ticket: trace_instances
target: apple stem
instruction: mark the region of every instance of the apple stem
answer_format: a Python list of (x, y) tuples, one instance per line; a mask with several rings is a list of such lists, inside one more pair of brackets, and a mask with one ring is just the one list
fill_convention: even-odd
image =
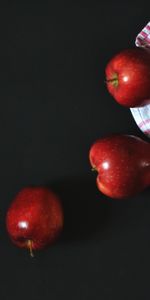
[(96, 171), (96, 169), (97, 168), (93, 167), (91, 169), (92, 172)]
[(28, 248), (30, 252), (30, 256), (33, 257), (34, 257), (33, 250), (33, 244), (32, 240), (28, 240), (27, 243)]
[(117, 79), (114, 78), (112, 79), (106, 79), (106, 83), (109, 82), (115, 82), (113, 81)]
[(116, 88), (118, 85), (118, 77), (115, 77), (111, 79), (106, 79), (106, 81), (104, 82), (109, 83), (109, 82), (112, 83)]

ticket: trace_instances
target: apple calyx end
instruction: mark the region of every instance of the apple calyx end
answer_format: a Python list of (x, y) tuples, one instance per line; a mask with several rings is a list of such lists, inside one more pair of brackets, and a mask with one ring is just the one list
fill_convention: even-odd
[(29, 249), (30, 255), (33, 259), (34, 256), (33, 249), (33, 241), (31, 240), (27, 240), (27, 248)]

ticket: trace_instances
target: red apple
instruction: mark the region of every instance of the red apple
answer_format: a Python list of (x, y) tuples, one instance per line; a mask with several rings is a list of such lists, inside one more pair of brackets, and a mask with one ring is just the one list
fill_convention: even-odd
[(10, 206), (7, 213), (6, 220), (7, 229), (11, 239), (13, 243), (22, 248), (26, 248), (30, 250), (31, 255), (33, 255), (32, 250), (42, 249), (56, 240), (62, 230), (63, 226), (63, 212), (61, 203), (59, 199), (53, 192), (48, 189), (44, 187), (28, 187), (21, 190), (16, 197)]
[(149, 101), (150, 97), (150, 51), (142, 48), (134, 48), (132, 49), (128, 49), (121, 52), (113, 57), (108, 63), (105, 70), (106, 74), (106, 81), (108, 90), (112, 96), (116, 99), (117, 102), (124, 106), (129, 107), (135, 107), (143, 105), (147, 101)]
[(100, 191), (106, 195), (112, 198), (116, 198), (120, 199), (135, 195), (142, 190), (150, 185), (150, 144), (147, 142), (135, 136), (129, 135), (113, 135), (108, 137), (100, 139), (94, 143), (90, 150), (89, 156), (92, 167), (98, 171), (97, 184)]

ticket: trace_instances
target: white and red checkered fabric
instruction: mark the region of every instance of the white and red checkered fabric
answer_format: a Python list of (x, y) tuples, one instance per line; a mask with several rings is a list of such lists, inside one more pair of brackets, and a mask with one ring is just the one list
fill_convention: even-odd
[[(131, 108), (130, 109), (135, 121), (140, 129), (145, 134), (149, 136), (150, 138), (150, 104), (147, 104), (147, 105), (139, 107)], [(145, 48), (150, 49), (150, 22), (149, 22), (138, 35), (136, 38), (135, 43), (137, 47), (141, 47)]]

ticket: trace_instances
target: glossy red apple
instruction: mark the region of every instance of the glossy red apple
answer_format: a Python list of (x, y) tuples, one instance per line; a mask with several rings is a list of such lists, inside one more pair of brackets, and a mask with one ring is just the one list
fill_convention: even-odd
[(129, 107), (135, 107), (140, 106), (144, 104), (150, 100), (150, 51), (142, 48), (138, 48), (128, 49), (123, 51), (113, 57), (108, 63), (105, 70), (106, 76), (106, 81), (108, 90), (112, 96), (116, 99), (117, 102), (124, 106)]
[(129, 135), (113, 135), (108, 137), (97, 140), (92, 146), (90, 150), (89, 156), (92, 167), (98, 171), (97, 181), (97, 185), (100, 191), (106, 195), (112, 198), (116, 198), (120, 199), (132, 196), (143, 190), (145, 188), (150, 186), (150, 144), (147, 142), (135, 136)]
[(6, 220), (6, 224), (8, 232), (13, 243), (22, 248), (26, 248), (30, 250), (31, 255), (33, 255), (33, 250), (41, 249), (54, 242), (59, 235), (62, 230), (63, 226), (64, 219), (62, 207), (61, 203), (58, 197), (51, 191), (47, 188), (43, 187), (28, 187), (23, 189), (19, 192), (14, 200), (10, 206), (7, 213)]

